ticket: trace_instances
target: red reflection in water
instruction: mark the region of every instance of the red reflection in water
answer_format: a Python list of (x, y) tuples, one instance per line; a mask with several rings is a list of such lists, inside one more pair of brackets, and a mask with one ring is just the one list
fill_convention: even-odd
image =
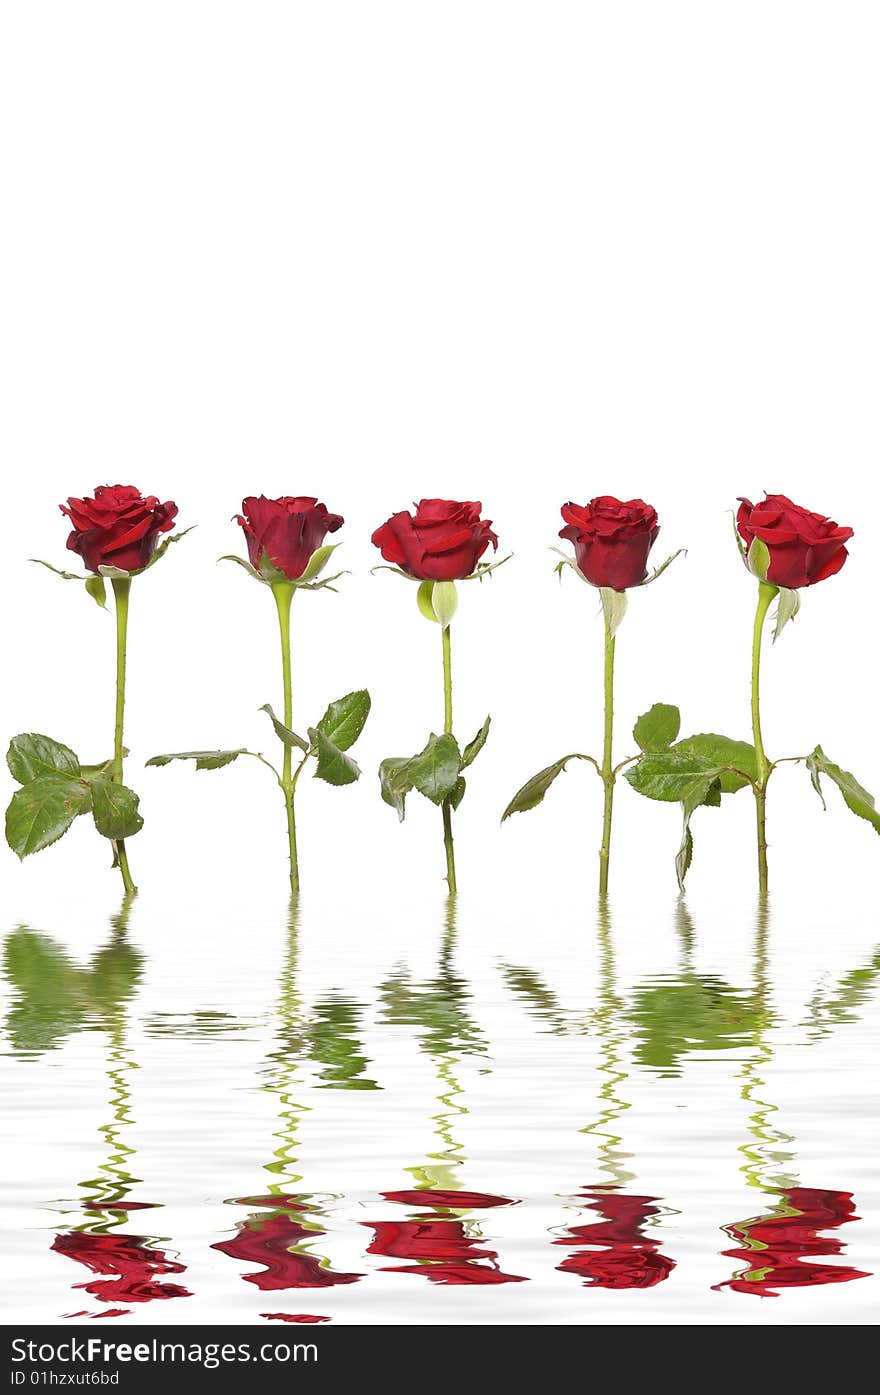
[(252, 1283), (261, 1290), (280, 1290), (290, 1288), (324, 1288), (357, 1282), (364, 1275), (332, 1271), (321, 1258), (297, 1247), (326, 1233), (312, 1222), (305, 1226), (298, 1217), (309, 1216), (309, 1207), (294, 1196), (271, 1195), (267, 1196), (236, 1199), (236, 1204), (271, 1208), (271, 1214), (247, 1217), (240, 1225), (238, 1232), (232, 1239), (214, 1244), (212, 1248), (239, 1260), (265, 1266), (260, 1272), (241, 1275), (244, 1280)]
[(774, 1297), (779, 1289), (839, 1283), (870, 1276), (865, 1272), (843, 1265), (831, 1265), (812, 1262), (810, 1257), (836, 1255), (843, 1251), (844, 1242), (836, 1236), (820, 1236), (819, 1231), (835, 1229), (858, 1218), (851, 1193), (822, 1189), (794, 1187), (782, 1190), (777, 1208), (766, 1214), (723, 1228), (739, 1245), (722, 1253), (747, 1263), (747, 1268), (731, 1279), (713, 1287), (719, 1290), (729, 1288), (738, 1292)]
[(266, 1319), (301, 1324), (316, 1324), (330, 1321), (330, 1317), (302, 1314), (266, 1313), (259, 1314)]
[(384, 1266), (383, 1272), (419, 1274), (432, 1282), (450, 1285), (486, 1285), (526, 1281), (526, 1276), (507, 1275), (499, 1266), (497, 1252), (482, 1245), (478, 1238), (469, 1234), (466, 1221), (438, 1214), (444, 1210), (468, 1210), (515, 1204), (512, 1199), (479, 1193), (436, 1189), (417, 1189), (382, 1193), (385, 1199), (421, 1209), (419, 1214), (409, 1221), (364, 1222), (375, 1232), (367, 1253), (412, 1261), (405, 1265)]
[(76, 1312), (62, 1315), (65, 1318), (78, 1318), (87, 1317), (92, 1319), (111, 1318), (130, 1314), (131, 1309), (114, 1308), (110, 1308), (93, 1312), (86, 1310), (80, 1310)]
[(577, 1195), (604, 1220), (573, 1227), (552, 1243), (559, 1245), (574, 1245), (579, 1247), (558, 1266), (559, 1271), (575, 1273), (583, 1279), (585, 1285), (614, 1289), (650, 1288), (665, 1280), (675, 1267), (675, 1261), (659, 1253), (659, 1242), (652, 1240), (642, 1232), (645, 1221), (659, 1213), (659, 1208), (653, 1204), (658, 1198), (629, 1195), (608, 1189), (594, 1189)]
[(188, 1290), (177, 1284), (159, 1282), (159, 1275), (184, 1273), (185, 1266), (167, 1257), (164, 1251), (149, 1246), (145, 1237), (115, 1233), (96, 1233), (84, 1231), (57, 1234), (53, 1242), (52, 1249), (81, 1263), (94, 1273), (111, 1276), (75, 1286), (108, 1303), (121, 1301), (138, 1303), (191, 1296)]

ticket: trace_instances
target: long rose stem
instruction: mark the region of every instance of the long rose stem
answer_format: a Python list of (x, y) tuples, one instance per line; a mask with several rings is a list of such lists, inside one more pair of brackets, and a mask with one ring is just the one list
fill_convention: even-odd
[[(450, 626), (445, 624), (442, 629), (444, 692), (444, 733), (452, 734), (453, 719), (452, 698), (451, 649)], [(447, 869), (447, 881), (450, 895), (454, 895), (457, 890), (456, 874), (452, 827), (452, 811), (451, 798), (443, 800), (442, 808), (444, 839)]]
[[(114, 592), (116, 612), (116, 686), (113, 781), (121, 786), (123, 779), (124, 725), (127, 635), (130, 588), (130, 577), (112, 577), (112, 587)], [(131, 874), (124, 840), (119, 839), (114, 841), (114, 849), (127, 897), (133, 895), (136, 890)]]

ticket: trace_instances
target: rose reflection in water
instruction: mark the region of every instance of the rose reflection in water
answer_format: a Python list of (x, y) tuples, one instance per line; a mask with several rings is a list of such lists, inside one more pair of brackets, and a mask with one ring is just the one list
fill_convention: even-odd
[(572, 1227), (553, 1243), (557, 1245), (574, 1245), (578, 1247), (558, 1265), (558, 1270), (579, 1275), (587, 1286), (615, 1289), (650, 1288), (665, 1280), (675, 1267), (675, 1262), (659, 1252), (659, 1243), (644, 1235), (642, 1227), (650, 1218), (661, 1213), (655, 1204), (656, 1198), (626, 1194), (606, 1188), (597, 1188), (580, 1193), (579, 1198), (604, 1219), (596, 1222)]
[(83, 1265), (95, 1274), (109, 1276), (73, 1286), (87, 1292), (105, 1303), (144, 1303), (157, 1300), (191, 1296), (187, 1289), (177, 1284), (159, 1281), (163, 1275), (183, 1273), (186, 1266), (167, 1257), (164, 1251), (151, 1246), (145, 1237), (115, 1232), (101, 1233), (74, 1231), (58, 1234), (52, 1244), (53, 1250)]
[(127, 1043), (128, 1005), (140, 982), (144, 959), (127, 937), (130, 902), (127, 898), (111, 923), (112, 935), (84, 967), (75, 964), (62, 946), (47, 935), (22, 926), (7, 937), (4, 949), (4, 970), (17, 995), (6, 1022), (14, 1050), (27, 1059), (58, 1048), (68, 1034), (87, 1031), (102, 1031), (107, 1037), (106, 1071), (110, 1120), (100, 1128), (105, 1152), (95, 1177), (80, 1184), (83, 1224), (55, 1236), (51, 1249), (83, 1266), (98, 1277), (74, 1287), (111, 1306), (102, 1310), (73, 1312), (66, 1317), (108, 1318), (126, 1315), (131, 1309), (119, 1306), (191, 1296), (183, 1285), (165, 1281), (164, 1276), (184, 1273), (185, 1267), (159, 1246), (167, 1242), (121, 1231), (131, 1212), (153, 1210), (153, 1203), (133, 1201), (128, 1194), (139, 1180), (128, 1170), (135, 1151), (124, 1139), (132, 1122), (129, 1077), (136, 1066)]
[(412, 1207), (425, 1208), (405, 1221), (365, 1222), (374, 1232), (374, 1238), (368, 1248), (369, 1254), (410, 1261), (399, 1265), (383, 1266), (384, 1272), (418, 1274), (432, 1282), (448, 1285), (487, 1285), (526, 1281), (526, 1277), (507, 1274), (500, 1269), (497, 1252), (484, 1246), (480, 1236), (469, 1233), (468, 1227), (474, 1223), (454, 1214), (458, 1212), (516, 1204), (513, 1199), (488, 1194), (431, 1188), (382, 1193), (384, 1199)]
[(723, 1227), (738, 1246), (724, 1251), (723, 1255), (745, 1262), (747, 1267), (733, 1278), (714, 1287), (765, 1297), (776, 1297), (781, 1289), (839, 1283), (870, 1276), (852, 1266), (817, 1263), (813, 1257), (839, 1255), (844, 1249), (843, 1241), (835, 1236), (827, 1237), (820, 1234), (858, 1219), (851, 1193), (804, 1187), (788, 1187), (781, 1192), (779, 1204), (774, 1210), (752, 1219)]

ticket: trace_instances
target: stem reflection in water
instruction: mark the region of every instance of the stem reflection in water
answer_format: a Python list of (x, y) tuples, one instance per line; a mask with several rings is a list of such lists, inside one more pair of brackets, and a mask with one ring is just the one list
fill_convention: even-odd
[(32, 1056), (58, 1047), (66, 1035), (83, 1030), (100, 1030), (106, 1034), (109, 1120), (100, 1129), (105, 1154), (94, 1177), (80, 1183), (82, 1224), (56, 1233), (51, 1249), (83, 1265), (97, 1277), (73, 1287), (111, 1306), (62, 1314), (66, 1317), (116, 1317), (132, 1312), (128, 1305), (191, 1296), (186, 1288), (164, 1277), (184, 1273), (185, 1266), (161, 1247), (163, 1239), (129, 1232), (129, 1213), (154, 1209), (157, 1203), (131, 1199), (130, 1191), (140, 1180), (130, 1170), (136, 1152), (128, 1134), (133, 1125), (130, 1076), (138, 1067), (128, 1044), (128, 1006), (138, 987), (144, 960), (127, 936), (131, 896), (127, 896), (112, 923), (112, 937), (84, 969), (73, 964), (64, 949), (48, 936), (22, 927), (6, 939), (4, 968), (18, 995), (7, 1025), (15, 1050)]
[(745, 1266), (717, 1288), (769, 1298), (788, 1288), (840, 1283), (869, 1276), (852, 1266), (817, 1262), (819, 1257), (840, 1255), (844, 1242), (837, 1237), (821, 1234), (857, 1219), (852, 1193), (797, 1185), (793, 1136), (772, 1121), (779, 1108), (765, 1097), (768, 1077), (773, 1065), (775, 1017), (772, 1005), (769, 952), (769, 910), (766, 897), (758, 898), (754, 946), (753, 996), (754, 1004), (752, 1048), (741, 1070), (741, 1096), (748, 1106), (748, 1137), (739, 1148), (744, 1160), (740, 1168), (749, 1186), (776, 1200), (771, 1207), (758, 1215), (722, 1227), (735, 1244), (722, 1254), (741, 1261)]
[(454, 895), (447, 898), (437, 973), (424, 983), (413, 983), (405, 970), (397, 970), (379, 989), (385, 1022), (413, 1028), (419, 1033), (419, 1045), (431, 1060), (435, 1072), (438, 1110), (432, 1117), (437, 1144), (423, 1164), (406, 1168), (416, 1182), (416, 1188), (382, 1192), (384, 1199), (408, 1208), (408, 1219), (367, 1222), (374, 1234), (367, 1253), (405, 1262), (382, 1267), (389, 1272), (415, 1274), (444, 1285), (486, 1285), (525, 1281), (525, 1277), (503, 1272), (496, 1251), (485, 1244), (480, 1223), (469, 1214), (515, 1204), (515, 1199), (463, 1190), (461, 1172), (468, 1162), (455, 1130), (455, 1120), (467, 1114), (459, 1071), (469, 1058), (484, 1060), (488, 1049), (480, 1028), (467, 1012), (469, 989), (454, 967), (457, 932), (457, 904)]
[[(300, 1124), (308, 1110), (300, 1101), (306, 1086), (306, 1067), (310, 1061), (323, 1068), (319, 1074), (326, 1088), (378, 1088), (360, 1073), (369, 1060), (350, 1034), (360, 1020), (361, 1005), (341, 999), (342, 1011), (309, 1012), (299, 989), (299, 901), (291, 899), (285, 958), (281, 976), (277, 1015), (277, 1044), (266, 1060), (263, 1087), (278, 1100), (277, 1146), (264, 1169), (272, 1179), (263, 1194), (231, 1198), (229, 1204), (248, 1208), (251, 1213), (239, 1225), (233, 1238), (215, 1243), (212, 1248), (242, 1262), (262, 1267), (241, 1277), (261, 1291), (318, 1290), (356, 1283), (364, 1275), (332, 1269), (329, 1257), (313, 1251), (314, 1242), (328, 1231), (327, 1202), (333, 1198), (299, 1190), (304, 1175), (298, 1170)], [(262, 1317), (289, 1322), (313, 1322), (329, 1320), (319, 1315), (268, 1311)]]

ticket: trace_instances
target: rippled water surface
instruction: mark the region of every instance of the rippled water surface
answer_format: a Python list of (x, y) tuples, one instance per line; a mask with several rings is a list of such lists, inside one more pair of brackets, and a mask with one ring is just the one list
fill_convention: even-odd
[(282, 905), (171, 908), (142, 896), (129, 912), (96, 923), (74, 907), (56, 922), (8, 927), (3, 948), (3, 1268), (5, 1320), (153, 1322), (563, 1322), (873, 1322), (880, 1297), (880, 1136), (875, 1078), (880, 939), (867, 912), (836, 912), (833, 925), (802, 906), (692, 908), (670, 902), (648, 915), (625, 903), (601, 913), (548, 903), (481, 906), (462, 895), (458, 904), (373, 905), (343, 914), (328, 900), (305, 900), (295, 916)]

